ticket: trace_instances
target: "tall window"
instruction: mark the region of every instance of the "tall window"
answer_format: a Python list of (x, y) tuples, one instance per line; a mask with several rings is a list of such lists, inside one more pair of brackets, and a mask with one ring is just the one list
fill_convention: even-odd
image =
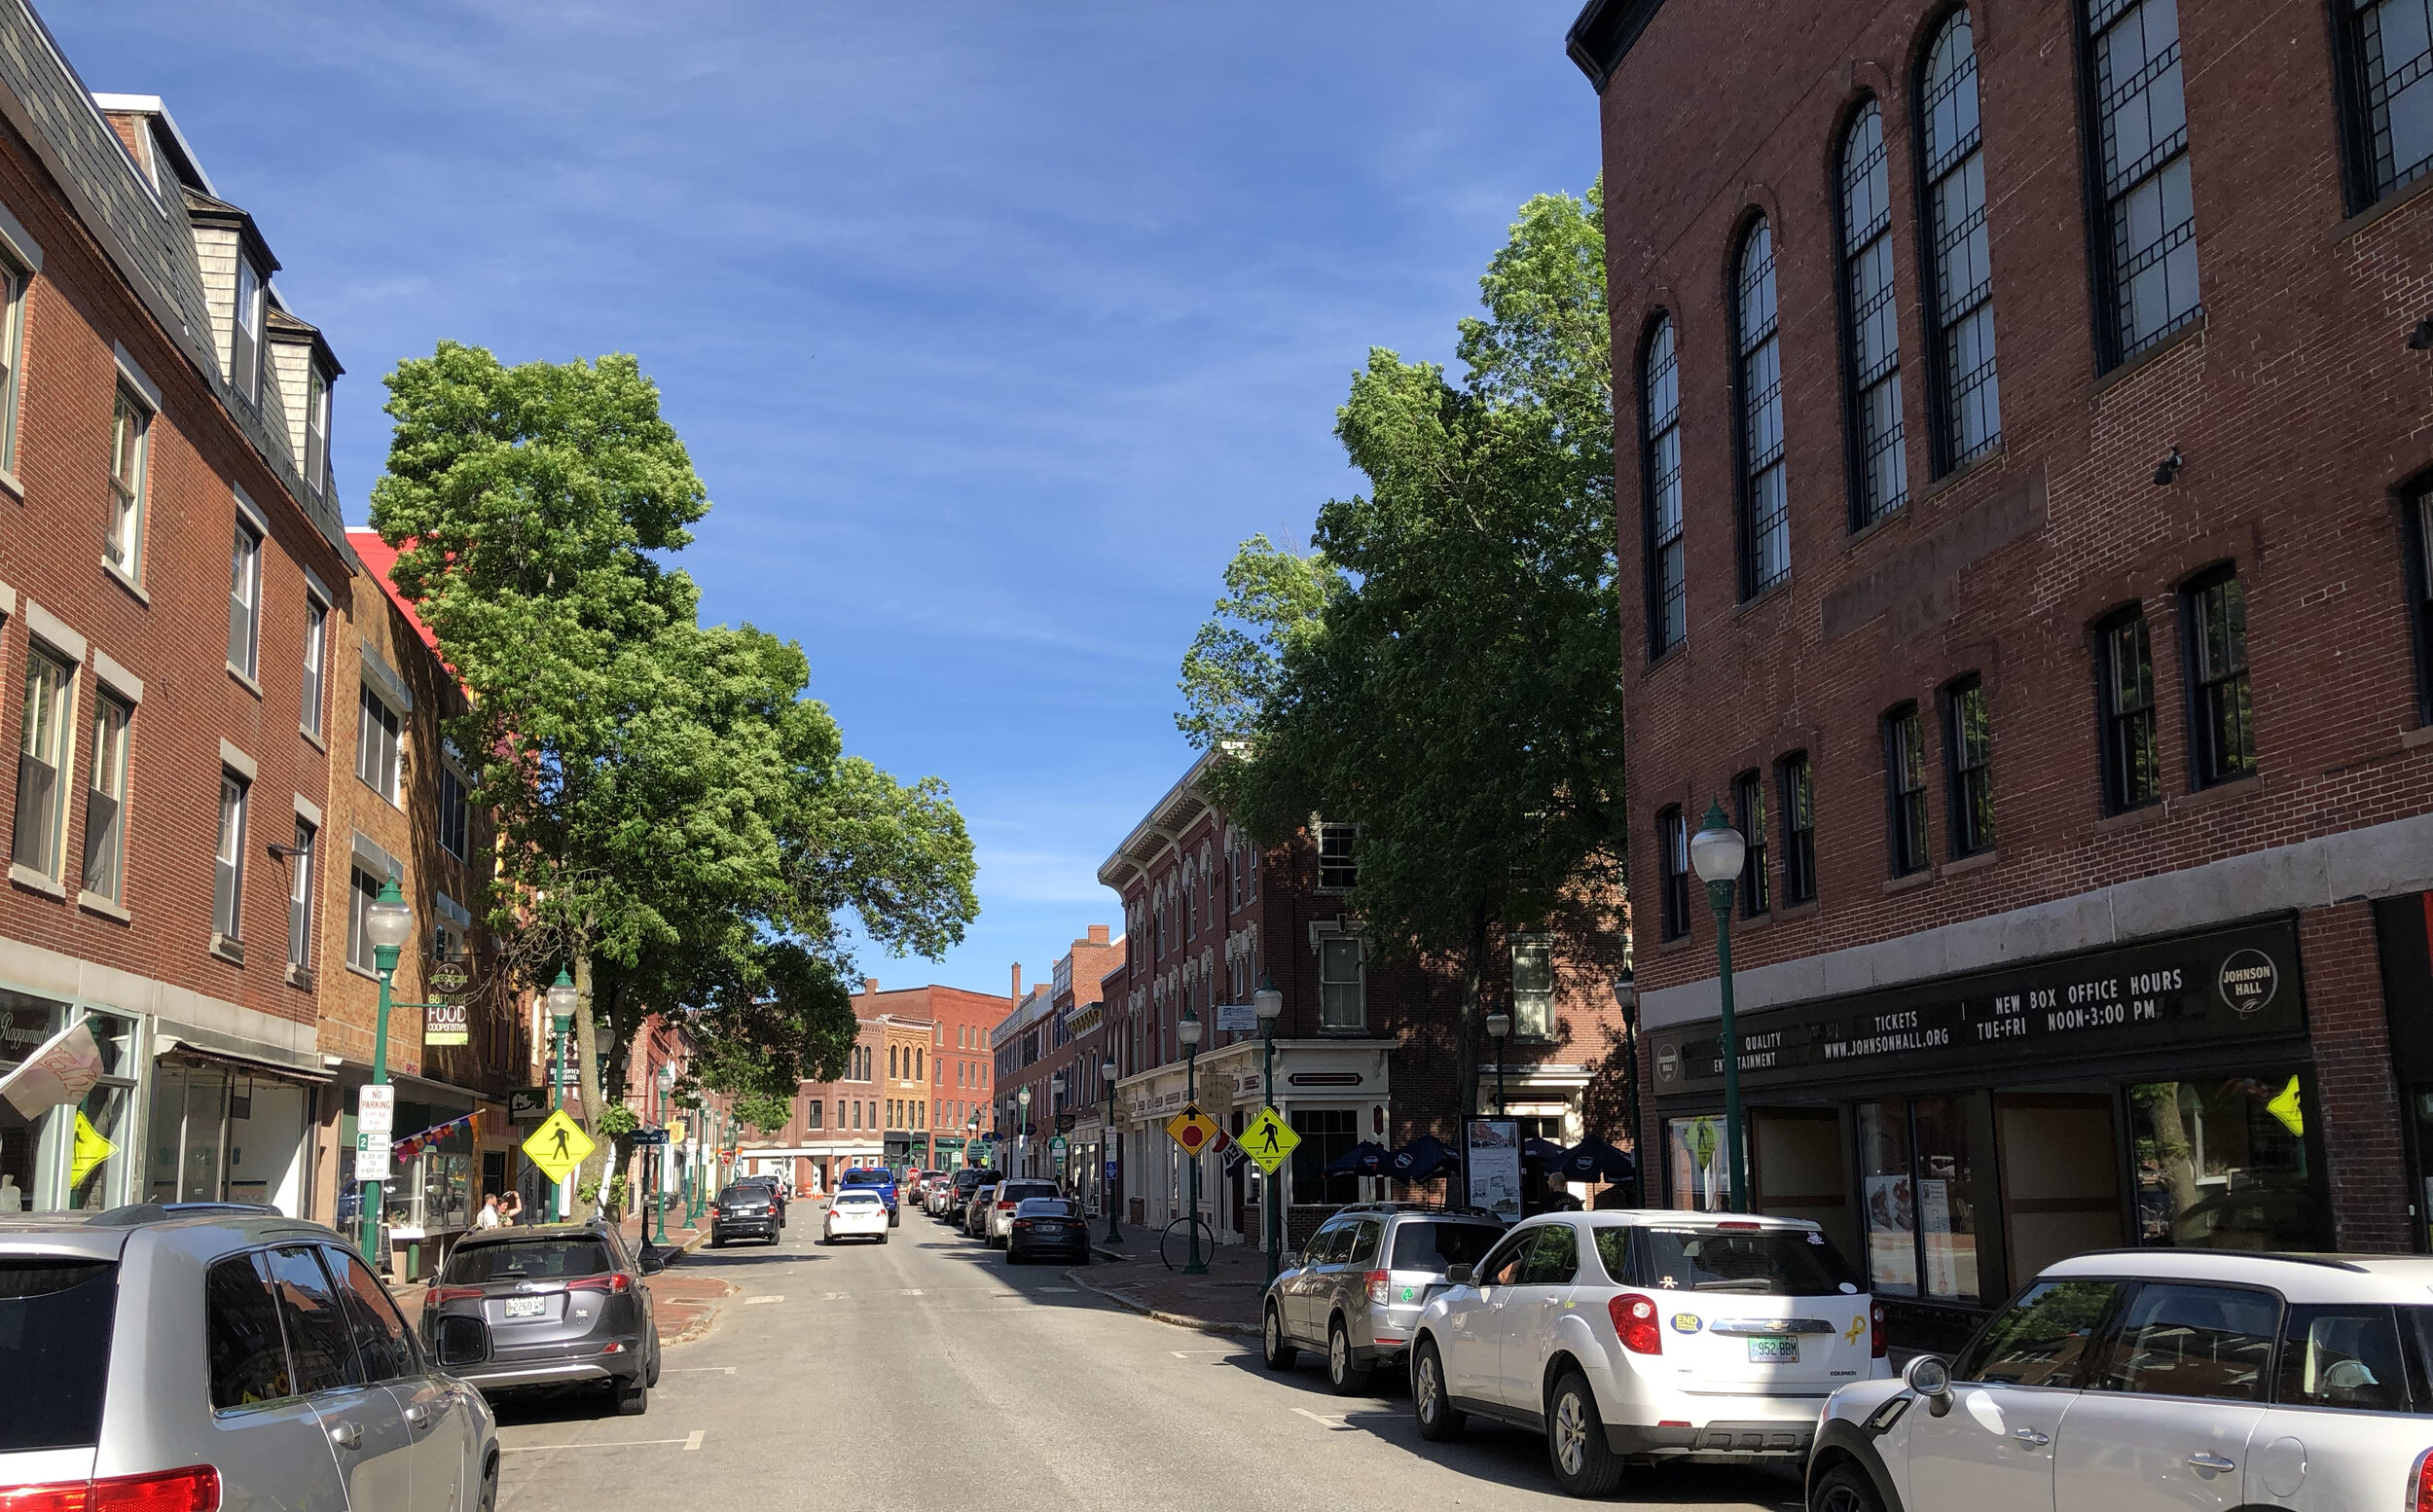
[(317, 833), (310, 821), (297, 817), (289, 865), (287, 961), (292, 967), (309, 969)]
[(219, 831), (215, 861), (213, 925), (216, 935), (231, 943), (241, 938), (241, 892), (246, 833), (249, 785), (241, 776), (224, 771), (220, 798)]
[(1364, 1000), (1364, 962), (1362, 939), (1355, 935), (1323, 936), (1319, 943), (1320, 987), (1320, 1028), (1339, 1032), (1362, 1031), (1365, 1026)]
[(248, 401), (258, 399), (261, 370), (264, 295), (261, 275), (249, 259), (240, 254), (237, 260), (237, 280), (232, 342), (231, 382)]
[(234, 528), (229, 617), (228, 665), (250, 680), (257, 675), (260, 611), (262, 537), (240, 518)]
[(1997, 445), (2000, 432), (1978, 73), (1970, 17), (1964, 9), (1947, 19), (1927, 55), (1919, 86), (1921, 179), (1928, 209), (1925, 227), (1930, 288), (1927, 311), (1935, 365), (1933, 389), (1937, 421), (1933, 452), (1938, 473), (1956, 469)]
[(448, 853), (459, 860), (468, 858), (469, 819), (468, 784), (454, 760), (443, 758), (439, 778), (438, 842)]
[(2343, 32), (2353, 80), (2352, 135), (2355, 139), (2361, 208), (2412, 182), (2433, 166), (2433, 0), (2333, 0)]
[(1916, 704), (1903, 704), (1887, 714), (1883, 722), (1886, 752), (1892, 870), (1898, 875), (1917, 872), (1929, 865), (1926, 764), (1922, 719)]
[(369, 974), (377, 971), (377, 958), (374, 947), (365, 927), (369, 908), (377, 902), (381, 888), (381, 880), (358, 862), (350, 871), (347, 964)]
[(2099, 697), (2102, 708), (2101, 737), (2106, 811), (2118, 813), (2157, 801), (2161, 796), (2153, 666), (2147, 624), (2141, 611), (2128, 609), (2103, 622), (2097, 629)]
[(2243, 590), (2233, 570), (2224, 567), (2192, 583), (2184, 594), (2188, 632), (2196, 780), (2199, 787), (2241, 778), (2255, 772), (2255, 751)]
[(2406, 504), (2406, 533), (2408, 537), (2409, 594), (2418, 647), (2420, 719), (2433, 724), (2433, 483), (2421, 486)]
[(1647, 566), (1648, 631), (1651, 661), (1686, 639), (1686, 586), (1678, 367), (1674, 329), (1669, 318), (1661, 318), (1649, 338), (1643, 367), (1641, 413)]
[(1199, 921), (1199, 884), (1195, 871), (1186, 863), (1182, 873), (1181, 890), (1184, 939), (1196, 938)]
[(1761, 218), (1744, 234), (1735, 267), (1735, 382), (1739, 413), (1738, 434), (1741, 498), (1742, 598), (1754, 597), (1786, 579), (1790, 570), (1786, 451), (1774, 257), (1769, 226)]
[(1849, 411), (1852, 529), (1862, 528), (1906, 503), (1906, 480), (1887, 153), (1879, 105), (1870, 98), (1848, 128), (1842, 148), (1839, 180), (1845, 375)]
[(1777, 765), (1783, 831), (1782, 891), (1787, 906), (1798, 906), (1815, 900), (1817, 892), (1812, 774), (1807, 755), (1802, 752), (1784, 757)]
[(360, 690), (357, 770), (360, 779), (392, 803), (397, 802), (400, 771), (402, 724), (399, 715), (367, 685)]
[(146, 451), (151, 412), (123, 386), (117, 389), (113, 424), (112, 462), (112, 512), (104, 548), (107, 562), (127, 579), (140, 581)]
[(1320, 826), (1319, 848), (1319, 886), (1322, 891), (1348, 891), (1357, 885), (1357, 864), (1356, 855), (1357, 826), (1349, 823), (1324, 822)]
[(1990, 760), (1991, 756), (1990, 717), (1987, 697), (1979, 678), (1972, 674), (1945, 687), (1943, 696), (1947, 794), (1950, 807), (1950, 844), (1955, 857), (1988, 851), (1995, 844)]
[(1544, 934), (1515, 934), (1510, 940), (1513, 980), (1513, 1032), (1520, 1037), (1550, 1038), (1554, 1035), (1552, 937)]
[(125, 810), (127, 788), (128, 736), (132, 705), (105, 691), (96, 692), (91, 727), (92, 746), (90, 760), (82, 888), (86, 893), (118, 905), (124, 902)]
[(24, 680), (12, 862), (56, 882), (61, 876), (67, 777), (66, 769), (71, 756), (75, 666), (37, 644), (30, 648)]
[(1668, 807), (1657, 814), (1656, 834), (1660, 880), (1662, 935), (1665, 940), (1684, 938), (1689, 933), (1690, 905), (1688, 833), (1682, 810)]
[(324, 719), (328, 608), (317, 596), (308, 594), (306, 630), (304, 644), (300, 728), (317, 738), (323, 735)]
[(1736, 776), (1733, 783), (1735, 823), (1748, 845), (1738, 886), (1739, 907), (1743, 917), (1752, 918), (1768, 913), (1771, 903), (1768, 864), (1768, 822), (1765, 786), (1761, 774), (1753, 770)]
[(2124, 360), (2196, 317), (2200, 311), (2176, 0), (2083, 0), (2093, 176), (2099, 187), (2099, 223), (2095, 230), (2098, 271), (2107, 306), (2101, 347), (2109, 363)]
[(18, 464), (16, 454), (24, 302), (29, 280), (23, 270), (7, 258), (0, 258), (0, 471), (15, 473)]
[(330, 389), (328, 379), (316, 363), (308, 363), (308, 392), (305, 416), (306, 430), (305, 482), (317, 491), (327, 492), (329, 464)]

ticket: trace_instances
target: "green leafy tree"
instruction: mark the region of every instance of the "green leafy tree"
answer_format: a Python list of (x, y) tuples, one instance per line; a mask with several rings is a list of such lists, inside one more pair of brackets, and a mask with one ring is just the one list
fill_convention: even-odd
[(576, 1014), (576, 1059), (587, 1111), (622, 1095), (631, 1040), (650, 1013), (684, 1013), (701, 1046), (694, 1082), (740, 1098), (791, 1099), (799, 1079), (839, 1075), (855, 1031), (841, 914), (852, 911), (867, 937), (893, 953), (942, 954), (976, 914), (970, 839), (936, 779), (902, 785), (844, 750), (834, 719), (807, 694), (809, 666), (800, 648), (749, 627), (699, 627), (695, 585), (664, 559), (687, 544), (708, 502), (678, 437), (660, 415), (657, 392), (631, 357), (505, 367), (487, 351), (451, 342), (388, 375), (394, 434), (388, 471), (373, 488), (373, 523), (401, 551), (393, 574), (471, 696), (445, 734), (480, 769), (472, 801), (493, 810), (499, 826), (498, 865), (489, 911), (509, 972), (534, 986), (569, 961), (588, 1012)]
[[(1453, 1043), (1464, 1112), (1476, 1107), (1484, 967), (1494, 929), (1610, 910), (1618, 893), (1623, 828), (1611, 392), (1599, 190), (1582, 199), (1549, 195), (1530, 200), (1481, 282), (1485, 316), (1463, 321), (1458, 347), (1466, 378), (1376, 349), (1337, 415), (1337, 434), (1370, 489), (1321, 509), (1311, 557), (1281, 563), (1263, 540), (1247, 547), (1227, 574), (1228, 598), (1184, 666), (1185, 731), (1204, 745), (1238, 739), (1245, 759), (1220, 764), (1211, 778), (1219, 802), (1264, 843), (1281, 843), (1320, 813), (1361, 825), (1354, 906), (1384, 954), (1455, 958), (1465, 984)], [(1247, 596), (1236, 582), (1325, 585), (1303, 593)]]

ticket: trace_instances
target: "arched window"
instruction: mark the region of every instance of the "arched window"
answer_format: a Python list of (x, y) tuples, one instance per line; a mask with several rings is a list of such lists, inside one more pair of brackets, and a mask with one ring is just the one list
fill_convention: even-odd
[(1844, 317), (1844, 373), (1849, 415), (1852, 529), (1864, 528), (1906, 503), (1906, 481), (1887, 154), (1879, 105), (1870, 98), (1850, 125), (1842, 146), (1838, 175)]
[(1741, 550), (1742, 598), (1754, 597), (1785, 580), (1790, 573), (1788, 510), (1782, 380), (1777, 316), (1775, 262), (1768, 223), (1759, 218), (1743, 235), (1734, 269), (1734, 342), (1741, 494)]
[(1660, 317), (1647, 341), (1642, 368), (1641, 414), (1649, 652), (1652, 661), (1686, 639), (1686, 577), (1684, 557), (1678, 367), (1674, 329), (1669, 317)]
[(1927, 310), (1935, 368), (1935, 464), (1939, 475), (1956, 469), (1999, 444), (2000, 430), (1977, 66), (1970, 17), (1964, 9), (1948, 17), (1928, 52), (1919, 82), (1919, 148), (1928, 207), (1926, 261), (1930, 285)]

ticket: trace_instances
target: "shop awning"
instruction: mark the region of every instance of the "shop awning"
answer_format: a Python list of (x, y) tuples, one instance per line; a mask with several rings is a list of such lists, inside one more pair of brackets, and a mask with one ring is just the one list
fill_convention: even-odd
[(262, 1045), (193, 1026), (158, 1020), (152, 1039), (155, 1059), (172, 1054), (251, 1074), (268, 1075), (309, 1084), (328, 1084), (335, 1078), (317, 1064), (306, 1065), (289, 1059), (278, 1047)]

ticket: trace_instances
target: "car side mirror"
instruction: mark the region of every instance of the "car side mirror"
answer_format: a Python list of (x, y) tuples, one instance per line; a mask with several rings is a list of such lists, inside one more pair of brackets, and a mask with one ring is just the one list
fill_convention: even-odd
[(1951, 1408), (1951, 1379), (1948, 1366), (1941, 1357), (1922, 1354), (1912, 1359), (1904, 1371), (1904, 1383), (1910, 1390), (1927, 1400), (1931, 1414), (1938, 1418), (1945, 1416)]
[(483, 1319), (467, 1315), (442, 1315), (436, 1325), (436, 1350), (442, 1370), (479, 1364), (489, 1356), (488, 1325)]
[(1471, 1266), (1467, 1264), (1456, 1264), (1448, 1267), (1447, 1279), (1451, 1284), (1466, 1286), (1472, 1284), (1473, 1270)]
[(651, 1251), (643, 1254), (639, 1259), (638, 1268), (643, 1276), (652, 1276), (660, 1274), (665, 1271), (667, 1263), (662, 1253)]

